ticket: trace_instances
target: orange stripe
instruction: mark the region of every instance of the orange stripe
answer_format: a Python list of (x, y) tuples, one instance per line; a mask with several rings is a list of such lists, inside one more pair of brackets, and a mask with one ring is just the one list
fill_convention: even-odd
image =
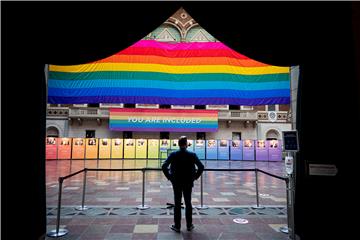
[(157, 56), (141, 55), (114, 55), (104, 59), (100, 60), (93, 63), (135, 63), (156, 64), (160, 64), (176, 66), (197, 65), (226, 65), (246, 67), (260, 67), (271, 66), (251, 59), (237, 59), (225, 57), (198, 57), (190, 58), (192, 57), (186, 58), (170, 58)]
[(185, 115), (189, 117), (213, 117), (215, 118), (219, 115), (216, 113), (172, 113), (174, 114), (168, 113), (163, 113), (159, 112), (153, 113), (132, 112), (128, 111), (130, 112), (110, 112), (110, 116), (130, 116), (128, 115), (135, 116), (152, 116), (154, 117), (159, 116), (163, 116), (174, 117), (181, 116)]

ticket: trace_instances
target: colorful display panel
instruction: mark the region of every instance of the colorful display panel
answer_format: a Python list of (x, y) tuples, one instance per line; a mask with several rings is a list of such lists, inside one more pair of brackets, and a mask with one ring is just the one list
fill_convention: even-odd
[(110, 130), (119, 131), (138, 131), (145, 132), (143, 131), (157, 132), (161, 131), (174, 132), (213, 132), (218, 130), (218, 114), (216, 110), (191, 110), (159, 109), (124, 109), (117, 108), (113, 109), (110, 109), (109, 126)]
[(217, 140), (206, 140), (206, 159), (209, 160), (216, 160), (218, 157)]
[(134, 159), (135, 157), (135, 140), (133, 139), (124, 139), (124, 158), (129, 159)]
[(111, 156), (111, 139), (103, 138), (104, 139), (99, 139), (100, 143), (99, 148), (99, 158), (102, 159), (109, 159)]
[(145, 139), (136, 139), (136, 158), (141, 159), (146, 159), (147, 157), (147, 140)]
[(168, 139), (161, 139), (160, 142), (160, 158), (162, 159), (166, 159), (168, 155), (168, 149), (170, 149), (170, 140)]
[(188, 144), (187, 150), (191, 152), (194, 152), (194, 140), (191, 140), (189, 139), (187, 140)]
[(98, 139), (94, 138), (88, 138), (86, 139), (86, 143), (85, 158), (88, 159), (97, 159), (98, 157)]
[(264, 140), (256, 140), (256, 160), (261, 161), (268, 161), (269, 156), (268, 155), (268, 141)]
[(231, 141), (230, 152), (230, 159), (233, 160), (243, 160), (243, 141), (239, 140), (233, 140)]
[(47, 137), (46, 140), (46, 159), (57, 159), (57, 138), (53, 137)]
[(70, 159), (71, 157), (71, 138), (59, 138), (58, 153), (58, 159)]
[(115, 158), (118, 159), (123, 158), (123, 139), (115, 138), (117, 139), (112, 139), (111, 156), (111, 158)]
[(72, 147), (72, 159), (84, 159), (85, 155), (85, 140), (82, 138), (73, 138)]
[(148, 158), (151, 159), (158, 159), (159, 157), (159, 140), (157, 139), (148, 139)]
[(205, 159), (205, 140), (195, 140), (195, 152), (197, 155), (199, 159)]
[(171, 140), (171, 142), (170, 149), (173, 150), (178, 150), (179, 149), (178, 140), (179, 139), (175, 139)]
[(223, 140), (218, 140), (218, 159), (221, 160), (229, 160), (229, 140), (227, 140), (221, 139)]
[(282, 144), (281, 140), (269, 140), (268, 143), (269, 157), (269, 161), (282, 161)]
[(160, 42), (155, 40), (143, 39), (129, 47), (107, 58), (85, 64), (69, 66), (49, 65), (48, 84), (48, 103), (54, 104), (95, 103), (128, 103), (186, 105), (244, 105), (248, 106), (261, 105), (290, 104), (290, 68), (267, 65), (249, 58), (237, 52), (220, 42)]
[(243, 160), (255, 160), (255, 152), (254, 141), (252, 140), (244, 140), (243, 145)]

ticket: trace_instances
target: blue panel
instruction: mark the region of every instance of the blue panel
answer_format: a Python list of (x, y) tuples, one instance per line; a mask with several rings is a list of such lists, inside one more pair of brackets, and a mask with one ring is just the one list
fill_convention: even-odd
[(174, 150), (178, 150), (179, 148), (178, 143), (178, 139), (173, 139), (172, 141), (171, 139), (171, 144), (170, 149)]
[(206, 140), (206, 159), (211, 160), (215, 160), (218, 158), (217, 154), (218, 156), (217, 145), (217, 140)]
[(205, 140), (195, 140), (195, 152), (197, 155), (199, 159), (205, 159)]
[(218, 140), (218, 160), (229, 160), (229, 140)]
[(170, 149), (170, 140), (166, 139), (160, 139), (160, 147), (159, 145), (160, 152), (159, 150), (160, 159), (166, 159), (168, 156), (168, 149)]
[(188, 138), (187, 142), (188, 140), (188, 145), (187, 150), (191, 152), (195, 152), (194, 149), (195, 149), (194, 146), (194, 140), (189, 140)]

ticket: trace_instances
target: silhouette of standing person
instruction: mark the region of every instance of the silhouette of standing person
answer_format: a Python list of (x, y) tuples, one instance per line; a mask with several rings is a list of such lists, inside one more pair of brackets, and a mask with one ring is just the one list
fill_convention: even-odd
[(173, 186), (175, 207), (174, 208), (174, 224), (169, 227), (176, 232), (180, 232), (181, 224), (181, 203), (182, 195), (184, 196), (185, 206), (185, 213), (187, 228), (188, 231), (190, 231), (195, 227), (192, 223), (192, 211), (191, 196), (193, 184), (194, 180), (197, 180), (201, 175), (204, 169), (204, 165), (200, 161), (195, 153), (187, 151), (187, 140), (186, 136), (180, 137), (178, 142), (179, 146), (179, 150), (170, 154), (167, 159), (162, 166), (162, 170), (167, 179), (170, 180)]

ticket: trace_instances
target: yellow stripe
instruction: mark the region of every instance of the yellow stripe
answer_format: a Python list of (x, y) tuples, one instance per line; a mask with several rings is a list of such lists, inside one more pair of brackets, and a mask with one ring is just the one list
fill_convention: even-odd
[(279, 67), (275, 66), (259, 67), (242, 67), (226, 65), (202, 65), (180, 66), (173, 66), (157, 64), (145, 64), (113, 63), (98, 63), (96, 64), (84, 64), (80, 65), (66, 66), (50, 65), (49, 69), (50, 71), (65, 72), (72, 72), (76, 73), (83, 72), (110, 71), (123, 71), (146, 72), (157, 72), (177, 74), (207, 73), (227, 73), (232, 74), (255, 75), (268, 74), (285, 73), (289, 73), (289, 67)]
[(215, 121), (218, 119), (215, 117), (196, 117), (198, 116), (191, 117), (187, 117), (179, 116), (175, 117), (167, 116), (166, 117), (162, 116), (150, 115), (152, 116), (110, 116), (110, 119), (113, 120), (128, 120), (129, 117), (134, 118), (132, 117), (138, 118), (140, 117), (149, 118), (151, 119), (155, 117), (160, 120), (166, 120), (170, 118), (172, 119), (181, 117), (183, 119), (195, 119), (193, 118), (201, 119), (203, 121)]

